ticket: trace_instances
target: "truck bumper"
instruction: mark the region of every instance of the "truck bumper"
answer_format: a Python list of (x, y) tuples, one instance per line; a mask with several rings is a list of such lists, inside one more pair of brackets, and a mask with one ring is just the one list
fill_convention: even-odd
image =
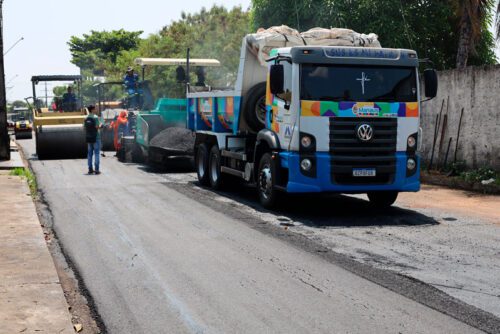
[(396, 171), (393, 179), (390, 183), (382, 184), (370, 184), (368, 177), (367, 183), (354, 185), (334, 183), (331, 171), (331, 156), (329, 153), (317, 152), (314, 156), (314, 160), (316, 171), (315, 176), (307, 176), (302, 173), (300, 169), (300, 157), (298, 152), (280, 152), (280, 158), (281, 166), (288, 170), (288, 182), (286, 186), (286, 191), (290, 193), (308, 193), (327, 192), (350, 193), (364, 193), (372, 191), (387, 191), (410, 192), (415, 192), (420, 190), (420, 159), (417, 155), (417, 164), (415, 173), (408, 177), (406, 169), (407, 159), (408, 158), (406, 152), (396, 152)]

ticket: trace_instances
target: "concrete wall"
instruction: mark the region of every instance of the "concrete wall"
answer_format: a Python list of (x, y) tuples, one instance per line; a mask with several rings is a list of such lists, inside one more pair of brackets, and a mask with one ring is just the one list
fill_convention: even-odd
[[(444, 160), (450, 136), (452, 138), (448, 162), (452, 162), (454, 157), (457, 134), (461, 110), (464, 109), (457, 152), (457, 160), (465, 160), (468, 167), (475, 168), (487, 166), (500, 170), (500, 65), (481, 67), (469, 67), (463, 71), (453, 70), (438, 72), (439, 83), (438, 94), (436, 98), (430, 101), (422, 103), (421, 116), (421, 125), (423, 132), (422, 156), (426, 162), (430, 161), (436, 123), (436, 115), (440, 113), (441, 105), (444, 103), (436, 144), (434, 158), (434, 167), (437, 161), (441, 166)], [(447, 115), (447, 124), (443, 127), (444, 115)], [(442, 132), (444, 137), (440, 146)]]

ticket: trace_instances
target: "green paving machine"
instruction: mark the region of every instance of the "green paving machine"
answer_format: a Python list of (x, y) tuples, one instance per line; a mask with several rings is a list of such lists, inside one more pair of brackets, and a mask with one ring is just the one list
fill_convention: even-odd
[[(141, 110), (138, 114), (136, 120), (136, 130), (133, 140), (124, 137), (124, 147), (126, 152), (131, 153), (131, 159), (134, 161), (146, 160), (153, 164), (165, 164), (167, 159), (174, 157), (185, 157), (193, 154), (191, 145), (186, 145), (186, 143), (190, 143), (194, 138), (191, 131), (187, 129), (187, 100), (184, 98), (172, 98), (162, 97), (157, 100), (154, 109), (150, 110)], [(213, 67), (220, 66), (220, 61), (213, 59), (189, 59), (189, 66), (187, 59), (159, 58), (137, 58), (134, 62), (142, 67), (142, 74), (144, 82), (144, 76), (145, 68), (149, 66), (177, 66), (182, 68), (182, 66), (197, 67)], [(169, 141), (161, 140), (167, 136), (169, 131), (175, 138), (176, 142), (181, 145), (169, 145)]]

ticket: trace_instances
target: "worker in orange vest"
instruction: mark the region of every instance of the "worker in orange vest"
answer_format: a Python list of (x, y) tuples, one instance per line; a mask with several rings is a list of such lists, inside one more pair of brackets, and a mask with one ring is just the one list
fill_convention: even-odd
[(120, 141), (122, 136), (124, 136), (128, 135), (128, 125), (127, 112), (123, 110), (124, 111), (121, 111), (118, 117), (112, 123), (111, 121), (110, 127), (113, 128), (114, 132), (114, 146), (117, 153), (121, 147), (121, 143)]

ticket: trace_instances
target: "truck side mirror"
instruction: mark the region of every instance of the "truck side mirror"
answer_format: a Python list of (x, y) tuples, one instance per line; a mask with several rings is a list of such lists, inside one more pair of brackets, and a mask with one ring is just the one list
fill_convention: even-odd
[(176, 79), (178, 83), (181, 83), (186, 81), (186, 74), (184, 68), (182, 66), (178, 66), (176, 69)]
[(424, 72), (425, 94), (426, 97), (430, 99), (434, 98), (437, 94), (438, 84), (437, 74), (435, 70), (433, 69), (425, 69)]
[(275, 65), (271, 65), (270, 72), (270, 86), (271, 92), (273, 95), (282, 94), (284, 91), (284, 69), (283, 65), (277, 64), (273, 64)]

